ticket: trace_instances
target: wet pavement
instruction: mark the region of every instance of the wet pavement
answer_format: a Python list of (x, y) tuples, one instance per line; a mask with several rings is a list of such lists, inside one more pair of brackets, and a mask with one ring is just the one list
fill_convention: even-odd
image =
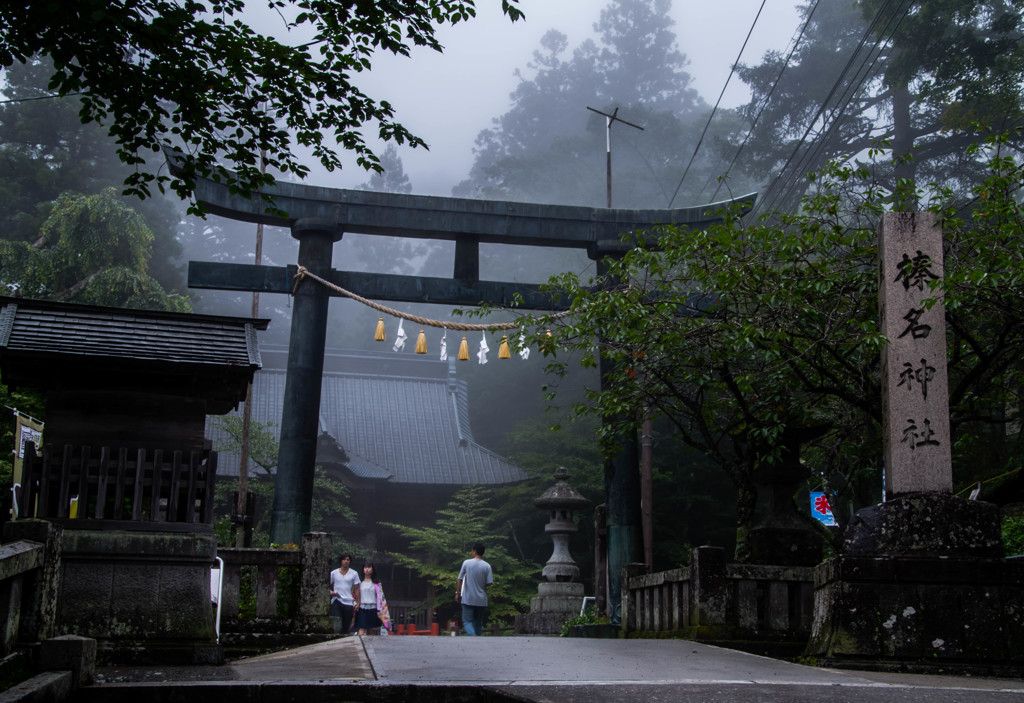
[(923, 703), (1024, 701), (1024, 680), (894, 674), (814, 668), (682, 640), (612, 640), (539, 637), (351, 637), (236, 661), (218, 667), (100, 668), (91, 700), (212, 701), (227, 703), (234, 700), (409, 700), (410, 691), (425, 692), (417, 700), (501, 700), (546, 703), (598, 703), (627, 700), (676, 701), (919, 701)]

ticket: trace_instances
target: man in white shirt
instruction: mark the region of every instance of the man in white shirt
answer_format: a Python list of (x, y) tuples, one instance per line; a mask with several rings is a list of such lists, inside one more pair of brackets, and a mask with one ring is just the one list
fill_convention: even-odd
[(482, 558), (486, 547), (478, 541), (472, 548), (472, 557), (464, 561), (461, 567), (456, 588), (456, 601), (461, 602), (464, 628), (467, 635), (477, 636), (482, 634), (484, 616), (488, 602), (486, 589), (493, 584), (493, 576), (491, 566)]
[(334, 630), (335, 634), (348, 634), (352, 622), (355, 602), (352, 589), (358, 586), (360, 579), (354, 570), (350, 569), (351, 555), (343, 554), (340, 560), (340, 567), (330, 573), (330, 614), (333, 619)]

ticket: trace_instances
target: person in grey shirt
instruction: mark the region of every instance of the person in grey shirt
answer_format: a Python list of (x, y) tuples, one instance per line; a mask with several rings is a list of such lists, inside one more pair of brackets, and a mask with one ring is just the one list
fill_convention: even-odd
[(476, 636), (482, 634), (484, 616), (488, 602), (486, 589), (493, 584), (493, 576), (491, 566), (482, 558), (486, 547), (478, 541), (472, 548), (472, 557), (464, 561), (459, 572), (455, 596), (457, 602), (461, 602), (464, 629), (467, 635)]

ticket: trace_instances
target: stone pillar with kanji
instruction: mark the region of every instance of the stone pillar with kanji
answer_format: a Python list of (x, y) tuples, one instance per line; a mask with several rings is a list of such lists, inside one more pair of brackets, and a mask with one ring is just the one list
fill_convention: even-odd
[(885, 502), (858, 510), (844, 535), (842, 552), (816, 568), (814, 622), (807, 653), (828, 666), (973, 673), (1003, 673), (1024, 671), (1024, 618), (1018, 605), (1024, 595), (1024, 565), (1003, 558), (998, 506), (954, 495), (943, 279), (943, 236), (937, 219), (932, 213), (887, 213), (883, 218), (878, 239), (880, 328), (886, 339), (880, 365), (883, 440), (882, 457), (885, 480)]
[(931, 213), (890, 213), (885, 216), (879, 239), (879, 267), (880, 329), (887, 339), (881, 365), (883, 444), (886, 496), (891, 497), (924, 492), (951, 493), (952, 486), (945, 319), (941, 283), (943, 275), (942, 231)]

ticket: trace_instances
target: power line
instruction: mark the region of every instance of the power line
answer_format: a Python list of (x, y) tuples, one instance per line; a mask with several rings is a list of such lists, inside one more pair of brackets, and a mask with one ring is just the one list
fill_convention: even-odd
[[(831, 112), (832, 120), (827, 117), (822, 121), (822, 127), (817, 137), (802, 154), (794, 167), (790, 166), (809, 136), (810, 132), (818, 122), (858, 56), (862, 55), (862, 50), (869, 36), (874, 33), (882, 13), (888, 9), (893, 0), (886, 0), (863, 34), (860, 41), (841, 72), (785, 164), (769, 190), (773, 196), (770, 200), (767, 195), (757, 210), (765, 211), (770, 201), (772, 205), (780, 199), (782, 194), (795, 179), (799, 177), (817, 161), (819, 155), (839, 125), (839, 119), (870, 73), (880, 54), (877, 50), (887, 34), (891, 38), (905, 13), (894, 13), (882, 32), (877, 33), (874, 45), (862, 60), (860, 66), (847, 86), (836, 106)], [(896, 17), (900, 17), (890, 33), (889, 28)], [(861, 76), (861, 68), (869, 68)]]
[[(748, 131), (725, 171), (725, 177), (729, 174), (752, 135), (772, 96), (801, 41), (821, 0), (816, 0), (799, 32), (793, 41), (789, 52), (769, 90), (759, 107)], [(713, 202), (722, 186), (722, 180), (710, 198)], [(703, 193), (710, 181), (710, 178), (699, 192)]]
[(0, 104), (6, 104), (19, 103), (40, 100), (62, 99), (66, 97), (80, 95), (83, 93), (79, 92), (74, 92), (63, 95), (48, 95), (6, 99), (0, 100)]
[[(860, 89), (870, 72), (866, 71), (861, 75), (861, 69), (865, 67), (872, 68), (881, 54), (877, 50), (883, 42), (890, 40), (909, 11), (911, 0), (898, 0), (900, 5), (881, 32), (877, 34), (873, 47), (865, 55), (861, 52), (868, 39), (874, 31), (882, 15), (894, 1), (887, 0), (880, 8), (862, 36), (860, 41), (827, 95), (795, 145), (789, 157), (768, 189), (765, 196), (752, 212), (751, 216), (767, 211), (781, 198), (781, 193), (788, 189), (791, 183), (804, 172), (806, 164), (811, 163), (823, 149), (828, 139), (838, 127), (842, 115), (849, 103)], [(814, 127), (825, 112), (827, 106), (845, 79), (858, 56), (862, 56), (860, 68), (854, 73), (855, 79), (848, 82), (836, 107), (832, 111), (833, 119), (824, 121), (818, 136), (808, 149), (804, 150), (796, 165), (791, 168)]]
[(765, 6), (767, 0), (763, 0), (734, 63), (731, 65), (729, 73), (712, 111), (705, 124), (697, 144), (674, 192), (668, 203), (667, 207), (670, 209), (693, 163), (706, 135), (712, 120), (717, 111), (726, 90), (755, 27)]
[[(790, 171), (788, 181), (790, 183), (801, 174), (809, 170), (820, 160), (819, 156), (840, 126), (839, 116), (846, 110), (865, 82), (873, 73), (874, 68), (882, 54), (881, 46), (892, 40), (909, 11), (912, 4), (911, 0), (902, 0), (905, 5), (901, 4), (891, 16), (882, 31), (878, 33), (874, 44), (860, 64), (865, 70), (862, 76), (853, 81), (841, 98), (840, 105), (832, 111), (838, 114), (823, 130), (819, 137), (803, 155), (795, 168)], [(880, 17), (893, 2), (889, 0), (879, 11), (873, 19), (872, 27), (876, 26)]]

